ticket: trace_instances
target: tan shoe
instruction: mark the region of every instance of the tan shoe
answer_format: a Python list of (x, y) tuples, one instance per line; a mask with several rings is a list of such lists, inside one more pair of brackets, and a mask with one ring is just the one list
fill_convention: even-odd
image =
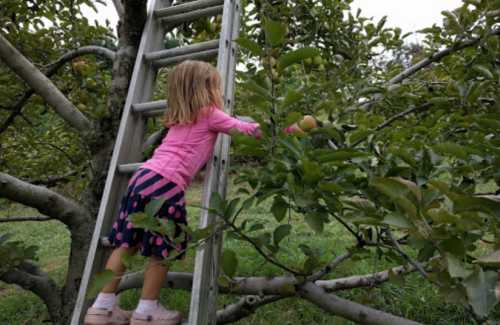
[(124, 310), (115, 305), (112, 310), (96, 308), (92, 308), (92, 307), (88, 309), (84, 319), (84, 325), (128, 325), (133, 312)]
[(148, 315), (140, 314), (136, 312), (133, 313), (130, 324), (133, 325), (176, 325), (181, 323), (182, 317), (180, 311), (166, 310), (163, 306), (159, 305), (159, 306), (155, 311)]

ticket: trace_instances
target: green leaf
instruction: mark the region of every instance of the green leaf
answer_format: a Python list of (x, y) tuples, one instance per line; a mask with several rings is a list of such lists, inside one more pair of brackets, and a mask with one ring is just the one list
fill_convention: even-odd
[(413, 224), (406, 218), (402, 215), (397, 213), (392, 213), (388, 215), (383, 219), (382, 223), (392, 226), (405, 229), (413, 228)]
[(210, 209), (214, 210), (217, 215), (223, 216), (224, 214), (225, 207), (225, 203), (224, 201), (218, 192), (212, 192), (210, 199)]
[(298, 63), (308, 58), (312, 58), (317, 56), (321, 54), (320, 50), (316, 48), (302, 48), (295, 50), (282, 55), (279, 59), (278, 64), (279, 70), (283, 70), (287, 67), (293, 64)]
[[(303, 98), (304, 94), (303, 92), (295, 91), (297, 90), (290, 89), (287, 93), (282, 103), (282, 107), (284, 107), (285, 108), (297, 103), (297, 102)], [(301, 115), (300, 113), (296, 113), (299, 114), (298, 118), (291, 123), (296, 122), (300, 119)], [(288, 119), (287, 122), (288, 124)]]
[(96, 274), (93, 279), (91, 284), (87, 292), (87, 296), (86, 297), (87, 299), (91, 299), (95, 298), (105, 285), (106, 285), (112, 281), (115, 275), (114, 274), (111, 270), (106, 270), (104, 271)]
[(240, 45), (241, 47), (246, 49), (249, 50), (252, 55), (257, 56), (261, 56), (263, 53), (262, 47), (260, 45), (253, 41), (245, 37), (241, 37), (236, 40), (236, 43)]
[(493, 309), (496, 303), (495, 290), (495, 286), (497, 277), (497, 273), (493, 271), (488, 271), (484, 272), (481, 268), (472, 275), (466, 279), (463, 283), (466, 289), (469, 302), (475, 314), (484, 319)]
[(332, 151), (328, 153), (324, 153), (316, 157), (317, 160), (322, 163), (338, 161), (344, 161), (349, 159), (366, 157), (370, 156), (367, 153), (350, 149), (342, 149), (340, 150)]
[(321, 167), (317, 162), (307, 160), (303, 160), (302, 163), (302, 168), (304, 172), (303, 178), (305, 182), (309, 183), (310, 184), (315, 184), (320, 180), (323, 178)]
[(305, 220), (311, 229), (317, 233), (322, 233), (323, 231), (324, 225), (324, 221), (321, 217), (320, 215), (312, 213), (307, 213), (305, 216)]
[(466, 268), (463, 262), (461, 261), (455, 256), (451, 254), (445, 254), (448, 268), (448, 271), (451, 277), (456, 278), (462, 278), (462, 279), (466, 278), (471, 275), (472, 271), (467, 269)]
[(270, 92), (265, 88), (258, 84), (255, 80), (251, 79), (250, 79), (246, 81), (248, 82), (242, 84), (244, 88), (245, 88), (251, 91), (255, 94), (259, 96), (263, 99), (267, 101), (273, 100)]
[(141, 228), (152, 231), (156, 231), (159, 229), (159, 225), (157, 219), (153, 217), (148, 216), (146, 213), (138, 212), (133, 214), (128, 217), (130, 221), (134, 224), (134, 227)]
[(236, 273), (236, 272), (238, 265), (238, 260), (237, 255), (234, 251), (229, 249), (225, 249), (223, 252), (221, 260), (222, 269), (225, 275), (232, 278)]
[(285, 217), (289, 207), (289, 204), (280, 196), (275, 196), (274, 199), (273, 204), (271, 208), (271, 211), (275, 218), (278, 222), (281, 222), (284, 218)]
[(473, 68), (475, 71), (479, 73), (487, 79), (494, 79), (494, 76), (490, 70), (486, 67), (482, 65), (474, 65)]
[(236, 212), (240, 199), (241, 198), (236, 198), (232, 200), (227, 205), (224, 211), (224, 216), (223, 214), (224, 219), (229, 219), (233, 218)]
[(369, 130), (357, 130), (353, 132), (352, 132), (349, 137), (349, 142), (351, 145), (359, 141), (360, 140), (367, 138), (373, 131)]
[(447, 142), (445, 143), (438, 144), (433, 146), (434, 151), (435, 151), (442, 154), (454, 156), (461, 159), (466, 159), (467, 157), (467, 151), (462, 146), (455, 143)]
[(291, 233), (292, 226), (288, 224), (284, 224), (279, 226), (274, 230), (273, 237), (275, 245), (278, 246), (281, 241), (287, 236)]
[(162, 197), (164, 198), (157, 199), (153, 199), (146, 205), (145, 212), (148, 216), (153, 217), (155, 217), (162, 206), (167, 199), (168, 198)]
[(500, 250), (498, 250), (484, 256), (482, 256), (476, 259), (475, 263), (488, 267), (494, 268), (496, 269), (500, 269)]
[(281, 45), (284, 40), (285, 37), (287, 32), (287, 28), (286, 25), (280, 22), (271, 20), (268, 20), (264, 22), (263, 27), (266, 37), (266, 41), (272, 46), (276, 46)]

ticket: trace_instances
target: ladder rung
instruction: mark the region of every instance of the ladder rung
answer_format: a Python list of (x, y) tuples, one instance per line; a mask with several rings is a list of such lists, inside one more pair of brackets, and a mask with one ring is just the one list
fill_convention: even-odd
[(197, 1), (193, 1), (176, 5), (169, 7), (156, 10), (154, 14), (156, 18), (161, 18), (174, 15), (185, 13), (190, 11), (197, 10), (209, 7), (223, 4), (224, 0), (199, 0)]
[(192, 53), (213, 49), (217, 49), (219, 45), (219, 39), (194, 44), (186, 46), (148, 53), (144, 55), (145, 60), (150, 61), (159, 60)]
[(154, 61), (153, 66), (156, 68), (164, 67), (165, 66), (175, 64), (181, 62), (185, 60), (208, 60), (212, 58), (217, 56), (218, 52), (218, 49), (213, 49), (191, 53), (168, 58)]
[(190, 12), (186, 12), (181, 14), (173, 15), (165, 17), (165, 16), (158, 17), (165, 23), (169, 25), (176, 25), (182, 23), (190, 22), (196, 20), (200, 18), (205, 17), (215, 16), (221, 14), (223, 10), (223, 5), (214, 6), (194, 11)]
[(118, 172), (121, 174), (131, 174), (137, 170), (142, 164), (143, 163), (131, 163), (129, 164), (124, 164), (118, 165)]
[(150, 112), (150, 111), (159, 110), (163, 111), (167, 106), (167, 101), (165, 100), (157, 100), (159, 101), (155, 101), (140, 103), (134, 104), (132, 105), (132, 109), (134, 113), (140, 113), (142, 114)]

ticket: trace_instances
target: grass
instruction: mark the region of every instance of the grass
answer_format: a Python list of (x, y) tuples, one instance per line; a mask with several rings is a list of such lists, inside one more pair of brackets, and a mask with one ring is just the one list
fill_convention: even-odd
[[(387, 283), (378, 288), (350, 290), (339, 295), (383, 310), (427, 324), (443, 325), (448, 324), (474, 324), (463, 306), (445, 302), (434, 287), (422, 279), (419, 274), (413, 274), (405, 278), (404, 285)], [(12, 233), (15, 239), (21, 239), (40, 246), (38, 253), (39, 263), (58, 283), (63, 283), (70, 241), (69, 234), (64, 225), (54, 221), (48, 222), (27, 222), (0, 224), (0, 233)], [(303, 263), (304, 257), (298, 248), (299, 244), (305, 244), (322, 252), (321, 257), (325, 262), (331, 259), (334, 254), (342, 254), (353, 241), (349, 234), (336, 223), (329, 224), (322, 235), (316, 235), (300, 220), (299, 216), (292, 216), (294, 236), (286, 238), (282, 243), (284, 250), (279, 256), (280, 261), (292, 267), (298, 267)], [(296, 298), (288, 298), (258, 309), (257, 313), (237, 323), (241, 325), (298, 324), (352, 324), (351, 322), (324, 313), (312, 304)], [(36, 296), (15, 286), (0, 283), (0, 324), (46, 324), (47, 313), (44, 305)], [(263, 258), (256, 253), (249, 244), (226, 237), (224, 244), (226, 248), (230, 248), (237, 252), (239, 257), (238, 276), (258, 275), (279, 275), (283, 273), (276, 267), (264, 262)], [(357, 274), (364, 274), (382, 270), (393, 265), (374, 257), (365, 260), (349, 261), (343, 264), (332, 274), (332, 278)], [(172, 308), (178, 309), (187, 315), (189, 304), (189, 292), (169, 290), (162, 290), (161, 300)], [(267, 212), (270, 208), (270, 202), (264, 202), (245, 212), (240, 218), (266, 222), (271, 227), (275, 225), (275, 221)], [(126, 308), (134, 308), (139, 298), (139, 290), (130, 290), (121, 296), (121, 305)], [(173, 264), (172, 271), (192, 271), (194, 252), (189, 250), (186, 260)], [(12, 205), (0, 213), (0, 217), (8, 215), (35, 215), (36, 211)], [(195, 183), (187, 195), (187, 202), (191, 205), (198, 205), (202, 186)], [(196, 225), (200, 209), (188, 207), (190, 225)], [(218, 302), (221, 307), (235, 301), (236, 297), (221, 295)], [(498, 305), (495, 314), (500, 320), (500, 309)], [(142, 264), (140, 257), (137, 263)]]

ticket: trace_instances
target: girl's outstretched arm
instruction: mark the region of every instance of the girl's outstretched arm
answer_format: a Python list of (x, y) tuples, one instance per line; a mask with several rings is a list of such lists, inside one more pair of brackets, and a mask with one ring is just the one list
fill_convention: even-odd
[(209, 130), (216, 132), (221, 132), (227, 134), (231, 134), (236, 132), (259, 138), (261, 137), (260, 127), (259, 123), (247, 122), (242, 121), (230, 116), (221, 110), (215, 109), (210, 113), (209, 122)]

